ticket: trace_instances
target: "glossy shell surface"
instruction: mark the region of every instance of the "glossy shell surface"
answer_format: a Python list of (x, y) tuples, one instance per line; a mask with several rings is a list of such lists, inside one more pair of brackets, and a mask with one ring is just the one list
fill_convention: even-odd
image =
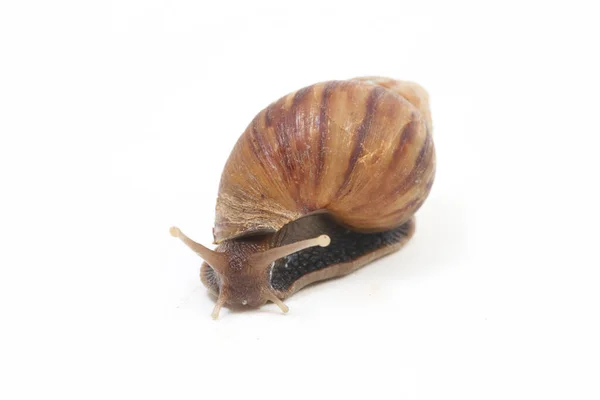
[(368, 232), (389, 230), (408, 221), (425, 200), (430, 191), (435, 176), (435, 157), (427, 95), (417, 84), (376, 77), (367, 77), (341, 81), (322, 82), (291, 93), (268, 106), (256, 116), (238, 140), (227, 162), (222, 175), (217, 202), (214, 235), (216, 243), (242, 236), (277, 231), (290, 222), (314, 213), (327, 212), (342, 224), (357, 231)]

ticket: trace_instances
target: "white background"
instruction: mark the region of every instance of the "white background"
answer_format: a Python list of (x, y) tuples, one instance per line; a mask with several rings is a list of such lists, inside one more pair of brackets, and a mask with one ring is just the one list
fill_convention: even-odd
[[(0, 312), (0, 398), (36, 398), (89, 399), (279, 398), (524, 399), (545, 398), (600, 399), (600, 261), (598, 255), (599, 110), (598, 13), (591, 2), (367, 1), (223, 2), (140, 0), (49, 2), (8, 0), (0, 5)], [(438, 175), (430, 197), (418, 213), (416, 237), (402, 250), (347, 277), (308, 288), (286, 300), (291, 312), (283, 316), (274, 304), (243, 313), (224, 308), (218, 321), (209, 318), (214, 302), (197, 278), (201, 260), (167, 233), (174, 224), (200, 242), (210, 244), (219, 175), (234, 142), (257, 112), (282, 95), (315, 82), (363, 75), (380, 75), (419, 82), (430, 92), (438, 161)]]

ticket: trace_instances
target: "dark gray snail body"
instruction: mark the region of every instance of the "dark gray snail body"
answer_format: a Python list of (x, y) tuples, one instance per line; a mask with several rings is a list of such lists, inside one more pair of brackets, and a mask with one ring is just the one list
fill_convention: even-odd
[(369, 77), (319, 83), (290, 94), (271, 104), (257, 115), (235, 145), (222, 174), (216, 208), (214, 235), (217, 248), (212, 251), (190, 240), (176, 227), (170, 233), (180, 238), (206, 261), (201, 267), (201, 280), (218, 298), (213, 315), (215, 319), (224, 303), (258, 306), (272, 300), (287, 312), (282, 300), (310, 283), (346, 274), (376, 259), (401, 248), (414, 233), (414, 215), (430, 193), (435, 173), (435, 153), (431, 132), (431, 122), (426, 91), (416, 84), (384, 78)]

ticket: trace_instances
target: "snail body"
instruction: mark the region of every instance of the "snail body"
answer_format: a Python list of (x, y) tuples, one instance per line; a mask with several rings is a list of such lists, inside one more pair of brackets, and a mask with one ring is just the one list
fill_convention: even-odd
[(435, 152), (431, 132), (431, 120), (426, 92), (418, 84), (377, 77), (365, 77), (348, 80), (317, 83), (287, 95), (262, 110), (252, 121), (237, 142), (223, 170), (217, 199), (214, 238), (217, 248), (212, 251), (192, 241), (174, 227), (170, 232), (183, 240), (205, 260), (201, 269), (201, 280), (218, 298), (213, 315), (215, 319), (224, 303), (258, 306), (272, 300), (287, 312), (287, 308), (281, 301), (303, 287), (314, 282), (346, 274), (374, 260), (401, 248), (414, 234), (414, 215), (429, 195), (435, 176)]

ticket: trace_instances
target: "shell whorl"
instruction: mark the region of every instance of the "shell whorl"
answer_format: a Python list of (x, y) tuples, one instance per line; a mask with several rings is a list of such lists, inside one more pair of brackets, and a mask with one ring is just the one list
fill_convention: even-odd
[(343, 81), (329, 81), (306, 87), (288, 95), (271, 104), (256, 116), (237, 142), (224, 168), (218, 194), (214, 233), (215, 243), (241, 236), (278, 230), (288, 223), (315, 212), (328, 212), (343, 224), (356, 230), (366, 232), (392, 229), (407, 221), (424, 202), (431, 188), (435, 173), (435, 152), (431, 134), (431, 123), (426, 92), (417, 84), (376, 77), (366, 77)]

